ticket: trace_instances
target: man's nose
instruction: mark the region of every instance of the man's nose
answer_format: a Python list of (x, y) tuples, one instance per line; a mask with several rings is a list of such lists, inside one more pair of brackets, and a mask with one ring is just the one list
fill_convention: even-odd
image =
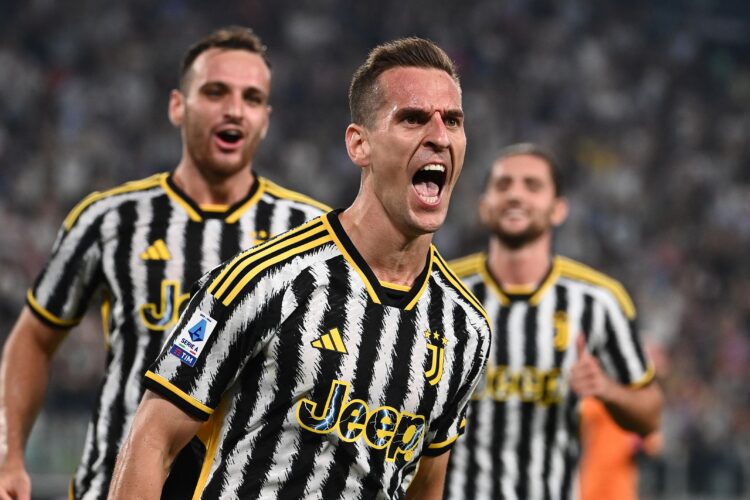
[(436, 150), (440, 150), (448, 148), (451, 142), (450, 137), (442, 116), (437, 110), (432, 115), (427, 125), (427, 132), (425, 138), (426, 144)]

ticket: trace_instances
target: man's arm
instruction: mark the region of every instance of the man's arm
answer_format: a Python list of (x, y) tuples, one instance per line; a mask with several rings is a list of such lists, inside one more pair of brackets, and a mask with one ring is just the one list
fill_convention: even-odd
[(0, 429), (2, 429), (0, 448), (0, 498), (6, 498), (6, 494), (18, 499), (26, 499), (30, 497), (31, 486), (29, 477), (25, 467), (24, 451), (27, 439), (42, 403), (48, 384), (51, 362), (55, 352), (66, 336), (67, 332), (51, 328), (37, 318), (26, 306), (19, 317), (3, 348), (2, 361), (0, 368)]
[(646, 386), (639, 388), (631, 388), (621, 384), (612, 379), (604, 372), (596, 358), (586, 351), (584, 337), (580, 334), (577, 339), (577, 345), (578, 359), (571, 369), (570, 378), (570, 384), (573, 391), (580, 397), (594, 396), (601, 400), (616, 423), (624, 429), (644, 436), (659, 428), (663, 399), (663, 395), (657, 384), (653, 382)]
[(159, 499), (172, 463), (179, 452), (194, 436), (203, 422), (188, 415), (172, 403), (147, 389), (135, 415), (131, 430), (118, 456), (109, 492), (108, 499)]
[(409, 500), (426, 500), (442, 498), (445, 478), (450, 451), (435, 457), (424, 456), (420, 459), (416, 474), (409, 486), (407, 490), (406, 498)]

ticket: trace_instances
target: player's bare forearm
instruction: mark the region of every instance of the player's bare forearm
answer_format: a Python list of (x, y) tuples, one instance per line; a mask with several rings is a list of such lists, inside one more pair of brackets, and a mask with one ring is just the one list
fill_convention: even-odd
[(108, 499), (159, 499), (171, 465), (179, 451), (186, 445), (199, 429), (201, 422), (192, 418), (170, 402), (147, 390), (136, 413), (130, 433), (118, 456), (109, 493)]
[[(41, 406), (48, 383), (51, 361), (58, 347), (65, 337), (67, 332), (50, 328), (34, 316), (28, 308), (24, 308), (3, 348), (2, 363), (0, 367), (0, 428), (2, 432), (2, 439), (0, 451), (0, 491), (8, 491), (12, 488), (23, 490), (23, 483), (29, 483), (24, 464), (24, 448), (35, 419)], [(21, 493), (17, 498), (25, 498)]]
[(445, 478), (450, 451), (435, 457), (430, 457), (424, 456), (420, 459), (417, 471), (412, 481), (407, 490), (406, 496), (407, 500), (426, 500), (442, 498)]
[(645, 436), (655, 431), (659, 428), (663, 403), (663, 395), (657, 383), (653, 382), (647, 386), (635, 389), (613, 383), (613, 386), (607, 394), (601, 397), (608, 411), (617, 424), (624, 429)]

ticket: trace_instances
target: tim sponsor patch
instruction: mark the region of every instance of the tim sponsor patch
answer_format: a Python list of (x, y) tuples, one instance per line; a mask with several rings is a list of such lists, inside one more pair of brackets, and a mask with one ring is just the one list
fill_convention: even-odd
[(191, 318), (187, 325), (175, 340), (172, 345), (169, 352), (177, 357), (184, 363), (192, 367), (194, 366), (209, 337), (213, 331), (217, 323), (213, 318), (200, 311), (196, 311)]

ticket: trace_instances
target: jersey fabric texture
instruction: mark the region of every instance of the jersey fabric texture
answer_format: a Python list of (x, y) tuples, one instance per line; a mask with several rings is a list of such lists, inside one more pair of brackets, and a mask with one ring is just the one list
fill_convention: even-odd
[(347, 237), (334, 211), (238, 256), (203, 279), (203, 288), (195, 294), (160, 356), (147, 375), (147, 387), (172, 401), (187, 413), (207, 420), (208, 452), (194, 498), (295, 499), (403, 498), (406, 479), (412, 476), (421, 455), (435, 456), (446, 452), (462, 432), (466, 406), (481, 376), (489, 350), (489, 327), (485, 313), (431, 245), (424, 269), (411, 288), (381, 284)]
[(105, 375), (100, 387), (97, 407), (89, 424), (82, 459), (74, 478), (70, 496), (77, 499), (102, 499), (106, 497), (115, 459), (143, 393), (143, 374), (156, 357), (189, 298), (190, 286), (206, 272), (241, 250), (315, 217), (328, 210), (326, 206), (298, 193), (285, 189), (259, 176), (246, 197), (230, 207), (198, 206), (174, 184), (170, 174), (162, 173), (145, 179), (128, 183), (109, 191), (92, 194), (76, 206), (65, 220), (54, 245), (51, 257), (27, 296), (27, 304), (40, 320), (55, 328), (67, 329), (78, 323), (89, 305), (101, 296), (107, 354)]
[(575, 473), (579, 455), (579, 400), (568, 386), (569, 371), (576, 360), (576, 342), (579, 335), (585, 335), (587, 349), (597, 358), (606, 372), (618, 382), (634, 387), (644, 386), (653, 379), (653, 369), (645, 356), (636, 332), (636, 312), (630, 297), (618, 282), (584, 265), (563, 257), (555, 257), (545, 278), (536, 289), (507, 290), (494, 280), (488, 269), (486, 255), (482, 253), (451, 262), (452, 267), (486, 308), (493, 330), (492, 347), (484, 383), (471, 400), (466, 435), (453, 449), (446, 482), (445, 497), (451, 499), (567, 499), (576, 497)]

